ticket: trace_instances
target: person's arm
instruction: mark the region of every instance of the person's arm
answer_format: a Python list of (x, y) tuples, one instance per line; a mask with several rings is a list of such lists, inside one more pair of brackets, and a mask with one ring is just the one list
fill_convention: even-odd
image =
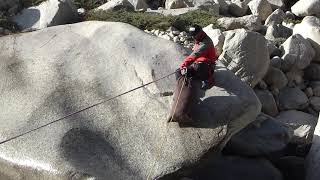
[(186, 68), (193, 63), (196, 59), (198, 57), (204, 52), (206, 48), (207, 48), (205, 43), (201, 42), (198, 48), (191, 53), (190, 55), (185, 58), (180, 66), (180, 69)]

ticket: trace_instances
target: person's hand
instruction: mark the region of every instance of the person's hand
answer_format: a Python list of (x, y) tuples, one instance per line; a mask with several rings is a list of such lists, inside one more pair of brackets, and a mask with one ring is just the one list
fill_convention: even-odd
[(180, 69), (181, 75), (186, 75), (187, 73), (187, 68), (183, 67), (185, 68), (182, 68)]

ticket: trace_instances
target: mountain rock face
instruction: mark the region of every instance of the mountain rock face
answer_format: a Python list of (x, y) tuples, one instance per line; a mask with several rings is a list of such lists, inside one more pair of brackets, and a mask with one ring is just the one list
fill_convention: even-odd
[[(157, 179), (167, 175), (182, 174), (192, 165), (201, 163), (201, 159), (209, 152), (214, 154), (220, 151), (231, 137), (255, 119), (260, 112), (261, 104), (252, 89), (219, 63), (215, 71), (216, 86), (200, 95), (198, 107), (194, 110), (198, 116), (198, 122), (189, 127), (181, 127), (176, 123), (167, 123), (167, 117), (172, 101), (172, 97), (159, 95), (174, 90), (175, 80), (173, 76), (104, 103), (1, 145), (0, 150), (0, 176), (16, 179), (65, 179), (94, 177), (98, 179)], [(101, 101), (101, 99), (113, 97), (121, 93), (174, 72), (186, 54), (185, 49), (173, 42), (152, 36), (130, 25), (121, 23), (92, 21), (69, 25), (52, 27), (34, 32), (0, 37), (0, 85), (1, 89), (0, 118), (0, 141), (2, 141), (40, 126)]]

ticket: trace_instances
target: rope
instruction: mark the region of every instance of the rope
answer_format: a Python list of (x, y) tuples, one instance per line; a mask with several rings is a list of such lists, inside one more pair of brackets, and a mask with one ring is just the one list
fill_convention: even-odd
[[(156, 149), (156, 157), (151, 169), (151, 170), (148, 174), (147, 176), (147, 180), (149, 180), (152, 172), (153, 172), (152, 170), (154, 170), (155, 164), (158, 160), (160, 157), (160, 155), (164, 145), (164, 143), (159, 143), (159, 144)], [(183, 83), (180, 89), (177, 99), (176, 104), (175, 104), (173, 113), (169, 121), (167, 122), (171, 122), (173, 119), (173, 115), (175, 114), (178, 103), (179, 102), (181, 93), (184, 86), (185, 84), (186, 78), (184, 75)], [(167, 130), (166, 134), (168, 134), (168, 127)], [(166, 135), (165, 137), (167, 137)]]
[(74, 112), (60, 118), (43, 125), (25, 132), (23, 133), (7, 139), (3, 141), (0, 142), (0, 145), (13, 140), (17, 138), (21, 137), (25, 135), (38, 130), (45, 127), (55, 123), (79, 113), (87, 110), (94, 107), (104, 103), (112, 100), (119, 97), (134, 91), (139, 89), (156, 82), (175, 74), (175, 72), (174, 72), (167, 75), (155, 80), (142, 85), (128, 91), (122, 93), (110, 98), (106, 99), (87, 107)]

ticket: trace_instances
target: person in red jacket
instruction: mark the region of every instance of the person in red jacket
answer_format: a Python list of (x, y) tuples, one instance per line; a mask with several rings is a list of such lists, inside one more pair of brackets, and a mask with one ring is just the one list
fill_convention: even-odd
[(197, 25), (194, 25), (189, 28), (189, 34), (195, 41), (195, 45), (191, 54), (184, 59), (180, 66), (180, 69), (183, 75), (186, 72), (188, 72), (189, 76), (195, 77), (203, 81), (202, 89), (210, 89), (214, 84), (213, 73), (215, 65), (215, 62), (217, 58), (216, 53), (213, 42), (212, 41), (208, 35), (203, 31), (201, 26)]

